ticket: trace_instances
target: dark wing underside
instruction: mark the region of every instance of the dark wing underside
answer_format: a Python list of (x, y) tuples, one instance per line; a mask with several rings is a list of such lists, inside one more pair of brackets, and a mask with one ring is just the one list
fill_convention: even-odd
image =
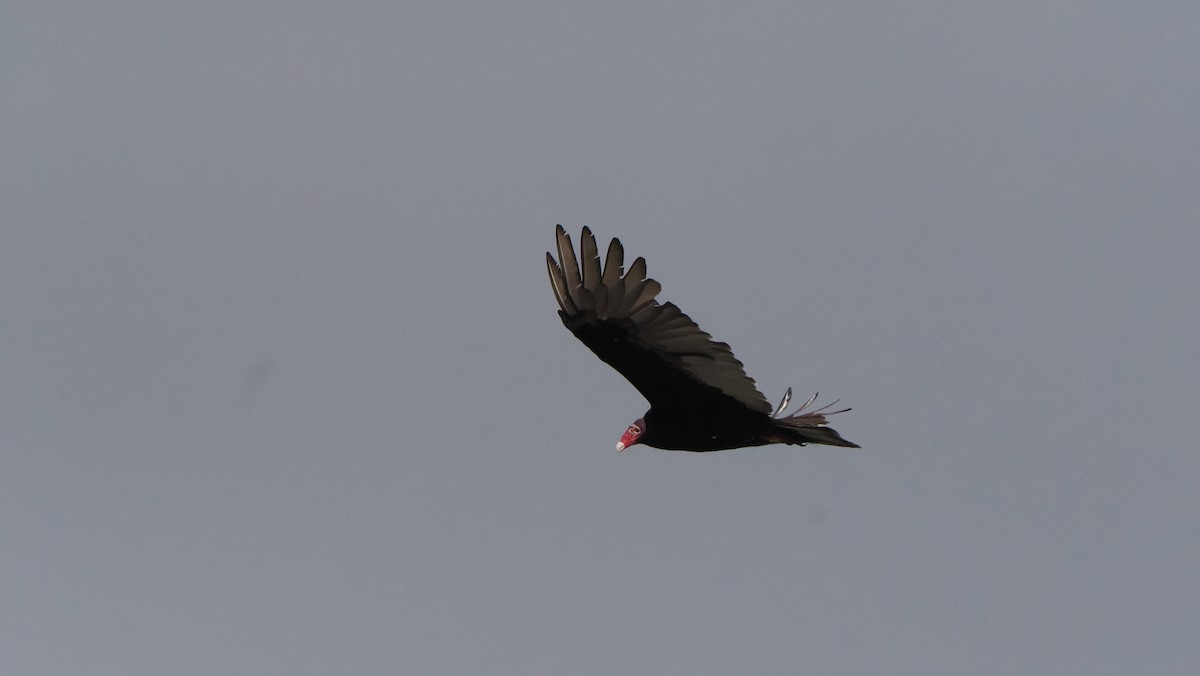
[(581, 263), (577, 260), (569, 237), (560, 224), (557, 229), (558, 262), (547, 252), (547, 266), (562, 320), (569, 330), (596, 354), (628, 379), (654, 407), (668, 408), (717, 409), (738, 404), (768, 416), (773, 409), (725, 343), (715, 341), (672, 303), (659, 304), (655, 299), (661, 288), (657, 281), (646, 278), (646, 262), (639, 256), (625, 273), (623, 266), (623, 248), (616, 238), (610, 243), (602, 271), (594, 235), (585, 226), (581, 236)]

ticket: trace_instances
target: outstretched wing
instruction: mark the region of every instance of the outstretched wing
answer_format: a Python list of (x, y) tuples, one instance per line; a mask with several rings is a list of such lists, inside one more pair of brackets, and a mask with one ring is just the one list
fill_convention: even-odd
[(654, 299), (662, 288), (657, 281), (647, 278), (644, 258), (637, 258), (626, 273), (623, 268), (623, 247), (616, 238), (610, 243), (602, 272), (595, 237), (586, 226), (581, 235), (581, 265), (577, 259), (569, 236), (560, 224), (557, 229), (558, 262), (547, 252), (547, 266), (563, 323), (575, 336), (634, 385), (654, 407), (686, 407), (700, 409), (724, 407), (734, 402), (767, 415), (772, 409), (726, 343), (715, 341), (672, 303), (661, 304)]

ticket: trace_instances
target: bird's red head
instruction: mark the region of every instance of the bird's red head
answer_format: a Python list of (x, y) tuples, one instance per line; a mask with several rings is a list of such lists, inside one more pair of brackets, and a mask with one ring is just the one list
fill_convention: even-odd
[(645, 424), (644, 419), (638, 419), (631, 425), (627, 429), (620, 439), (616, 446), (616, 450), (620, 452), (629, 447), (639, 443), (640, 438), (645, 431)]

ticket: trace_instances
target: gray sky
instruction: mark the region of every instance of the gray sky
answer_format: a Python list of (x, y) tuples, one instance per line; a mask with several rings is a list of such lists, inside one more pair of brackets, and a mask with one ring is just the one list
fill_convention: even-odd
[[(0, 12), (0, 418), (4, 450), (0, 476), (0, 672), (16, 674), (1036, 674), (1200, 673), (1200, 395), (1200, 123), (1200, 10), (1195, 2), (831, 3), (575, 3), (17, 3)], [(558, 223), (620, 238), (687, 314), (734, 350), (772, 401), (789, 386), (854, 406), (834, 426), (865, 449), (771, 447), (701, 455), (612, 447), (646, 402), (560, 326), (542, 260)]]

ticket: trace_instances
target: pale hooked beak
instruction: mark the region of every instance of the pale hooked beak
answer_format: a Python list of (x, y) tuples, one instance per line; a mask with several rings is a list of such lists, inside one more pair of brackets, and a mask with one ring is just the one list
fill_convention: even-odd
[(616, 445), (616, 451), (618, 452), (622, 452), (626, 447), (624, 443), (619, 441)]

